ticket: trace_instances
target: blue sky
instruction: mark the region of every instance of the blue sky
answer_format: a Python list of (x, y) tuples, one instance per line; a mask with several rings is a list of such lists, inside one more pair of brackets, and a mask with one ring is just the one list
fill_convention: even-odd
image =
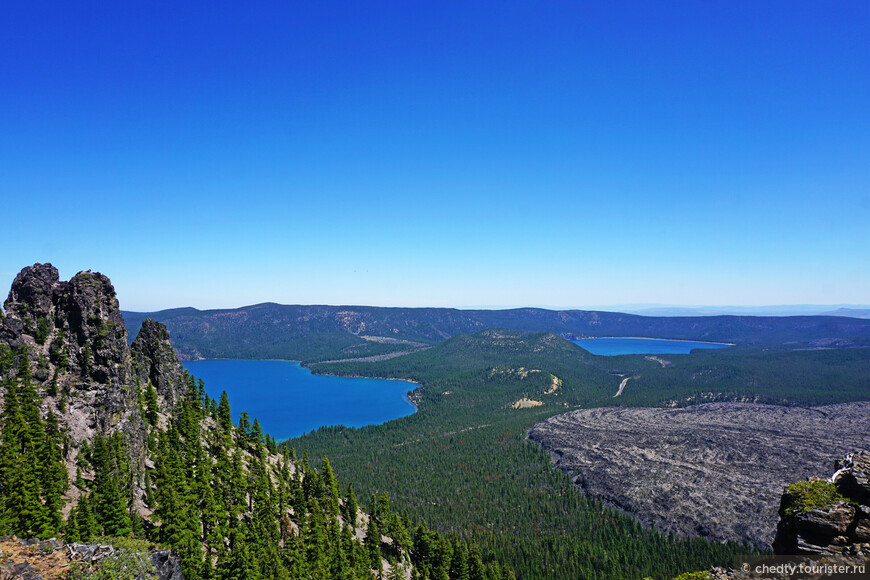
[(50, 260), (66, 279), (84, 268), (102, 271), (114, 281), (123, 309), (152, 310), (179, 306), (230, 307), (260, 302), (441, 306), (585, 306), (628, 303), (760, 305), (870, 303), (870, 5), (866, 2), (431, 2), (231, 2), (15, 3), (5, 7), (0, 27), (0, 194), (2, 205), (0, 287), (7, 288), (22, 266)]

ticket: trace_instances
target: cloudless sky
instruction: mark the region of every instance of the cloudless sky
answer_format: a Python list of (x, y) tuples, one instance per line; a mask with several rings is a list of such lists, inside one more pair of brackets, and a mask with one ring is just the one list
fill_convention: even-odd
[(260, 302), (437, 306), (569, 306), (632, 303), (757, 305), (761, 304), (870, 304), (870, 2), (804, 1), (579, 2), (497, 1), (209, 2), (15, 2), (4, 5), (0, 31), (0, 293), (22, 267), (39, 261), (55, 263), (64, 279), (86, 268), (110, 276), (125, 310), (233, 307)]

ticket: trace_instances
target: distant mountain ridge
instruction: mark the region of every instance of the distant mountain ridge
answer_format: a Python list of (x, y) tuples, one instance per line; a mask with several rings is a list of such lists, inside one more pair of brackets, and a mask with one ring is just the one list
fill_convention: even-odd
[(844, 308), (839, 308), (839, 309), (825, 313), (826, 315), (835, 316), (853, 317), (855, 318), (870, 319), (870, 308), (866, 309)]
[(623, 307), (614, 306), (600, 309), (608, 311), (621, 312), (646, 316), (717, 316), (724, 315), (747, 316), (809, 316), (828, 315), (851, 316), (862, 318), (866, 316), (853, 314), (870, 311), (870, 306), (837, 304), (833, 305), (813, 305), (795, 304), (793, 305), (744, 306), (716, 306), (712, 305), (704, 306), (656, 305), (627, 305)]
[(358, 306), (290, 305), (264, 303), (240, 308), (201, 311), (193, 308), (180, 308), (149, 313), (122, 312), (131, 336), (135, 334), (143, 319), (149, 317), (166, 324), (177, 352), (188, 358), (276, 358), (296, 360), (319, 360), (353, 351), (365, 354), (370, 346), (366, 337), (387, 337), (418, 342), (437, 343), (458, 334), (470, 334), (489, 328), (505, 328), (534, 332), (550, 332), (569, 339), (610, 336), (660, 338), (709, 341), (787, 348), (820, 348), (870, 346), (870, 320), (837, 316), (806, 316), (772, 317), (740, 316), (659, 317), (598, 311), (569, 310), (557, 311), (538, 308), (520, 308), (505, 310), (464, 310), (444, 308), (398, 308)]

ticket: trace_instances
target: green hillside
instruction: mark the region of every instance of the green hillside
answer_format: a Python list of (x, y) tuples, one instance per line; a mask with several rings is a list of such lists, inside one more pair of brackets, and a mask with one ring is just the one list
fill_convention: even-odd
[(352, 356), (348, 351), (365, 347), (366, 337), (381, 337), (433, 344), (459, 334), (470, 334), (489, 328), (505, 328), (533, 332), (550, 332), (566, 338), (613, 336), (631, 336), (728, 342), (740, 344), (792, 348), (870, 346), (870, 320), (831, 316), (760, 317), (744, 316), (672, 317), (649, 317), (609, 312), (571, 310), (558, 311), (535, 308), (503, 310), (462, 310), (442, 308), (387, 308), (360, 306), (310, 306), (266, 303), (236, 309), (199, 311), (190, 307), (151, 313), (123, 312), (129, 335), (134, 337), (143, 318), (150, 317), (165, 324), (169, 330), (175, 347), (182, 356), (194, 358), (279, 358), (291, 360), (325, 360)]
[[(442, 532), (475, 539), (486, 555), (510, 564), (521, 578), (670, 578), (683, 571), (728, 564), (734, 554), (746, 550), (740, 546), (711, 543), (701, 539), (677, 539), (643, 529), (635, 520), (584, 497), (565, 475), (552, 469), (547, 453), (525, 439), (527, 429), (542, 419), (577, 405), (612, 404), (621, 378), (612, 372), (622, 366), (655, 373), (660, 364), (641, 357), (597, 357), (552, 334), (489, 329), (471, 336), (457, 336), (425, 351), (375, 363), (336, 363), (311, 365), (315, 372), (413, 379), (423, 385), (412, 394), (421, 408), (417, 414), (381, 425), (362, 428), (325, 428), (287, 443), (298, 451), (331, 456), (341, 477), (352, 482), (363, 494), (387, 492), (410, 511), (411, 517), (421, 517)], [(522, 401), (541, 405), (515, 408)]]

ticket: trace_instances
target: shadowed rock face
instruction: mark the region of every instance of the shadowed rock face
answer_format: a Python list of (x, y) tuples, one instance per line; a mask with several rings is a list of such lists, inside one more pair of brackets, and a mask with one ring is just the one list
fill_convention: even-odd
[(158, 395), (167, 408), (173, 408), (181, 401), (186, 383), (184, 370), (176, 355), (170, 341), (169, 333), (164, 325), (151, 319), (145, 319), (137, 336), (130, 347), (133, 360), (133, 369), (139, 383), (144, 387), (150, 380)]
[(8, 315), (14, 313), (20, 318), (26, 318), (29, 312), (31, 319), (41, 316), (48, 316), (51, 310), (54, 286), (59, 283), (59, 277), (57, 269), (50, 264), (37, 264), (24, 268), (15, 278), (9, 295), (3, 306)]
[(832, 469), (832, 459), (854, 449), (867, 448), (870, 437), (870, 403), (862, 402), (810, 408), (792, 408), (753, 404), (717, 403), (681, 409), (613, 408), (574, 411), (551, 418), (535, 426), (528, 435), (550, 451), (558, 467), (568, 472), (583, 490), (638, 517), (640, 521), (664, 531), (723, 540), (749, 541), (761, 547), (770, 547), (776, 528), (780, 498), (786, 485)]

